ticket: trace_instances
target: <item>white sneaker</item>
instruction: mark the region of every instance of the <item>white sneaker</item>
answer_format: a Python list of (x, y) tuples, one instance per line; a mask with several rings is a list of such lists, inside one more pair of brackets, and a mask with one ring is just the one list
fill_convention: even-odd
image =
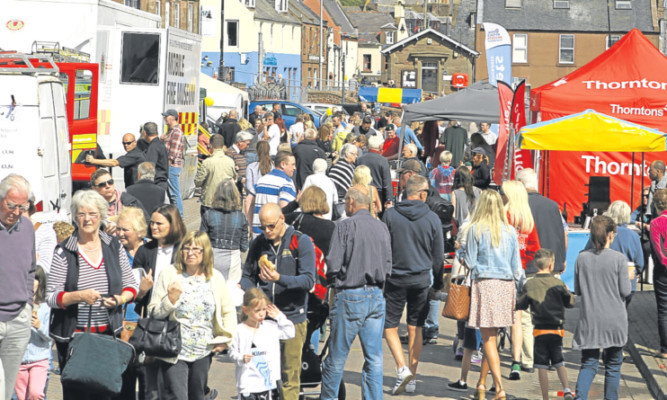
[(397, 371), (397, 376), (395, 385), (392, 391), (392, 395), (396, 395), (404, 392), (405, 388), (408, 384), (413, 378), (413, 376), (410, 370), (406, 365)]
[(416, 389), (416, 380), (412, 379), (405, 387), (405, 393), (415, 393)]
[(471, 357), (471, 363), (476, 365), (480, 365), (482, 361), (483, 357), (483, 355), (481, 351), (474, 351)]

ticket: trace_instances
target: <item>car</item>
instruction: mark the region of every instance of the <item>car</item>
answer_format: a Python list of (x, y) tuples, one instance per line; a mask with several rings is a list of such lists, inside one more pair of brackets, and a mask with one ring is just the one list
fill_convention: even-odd
[(259, 100), (255, 101), (252, 101), (249, 106), (249, 110), (254, 110), (257, 105), (264, 106), (267, 110), (271, 110), (274, 103), (277, 103), (281, 105), (281, 111), (280, 111), (286, 127), (288, 129), (295, 123), (297, 115), (306, 113), (312, 116), (316, 128), (319, 128), (322, 114), (312, 109), (307, 108), (300, 104), (288, 101), (280, 100)]
[(340, 105), (321, 103), (304, 103), (303, 106), (310, 109), (314, 110), (324, 115), (329, 111), (327, 110), (332, 109), (332, 112), (337, 111), (341, 111), (342, 109)]

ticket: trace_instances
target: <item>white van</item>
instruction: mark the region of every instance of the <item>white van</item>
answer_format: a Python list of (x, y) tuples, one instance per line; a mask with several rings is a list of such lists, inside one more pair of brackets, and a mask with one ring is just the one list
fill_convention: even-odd
[(62, 82), (58, 78), (58, 68), (50, 59), (38, 59), (19, 54), (0, 54), (0, 180), (12, 173), (20, 174), (30, 182), (36, 201), (37, 211), (70, 213), (71, 195), (71, 166), (69, 152), (70, 148), (65, 101), (65, 93)]

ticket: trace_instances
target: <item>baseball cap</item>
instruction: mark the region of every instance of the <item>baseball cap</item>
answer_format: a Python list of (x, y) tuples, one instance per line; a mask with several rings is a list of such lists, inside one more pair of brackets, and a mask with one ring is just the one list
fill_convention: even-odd
[(163, 117), (172, 116), (175, 118), (178, 118), (178, 112), (174, 109), (169, 109), (162, 113), (162, 115)]
[(422, 171), (421, 165), (418, 160), (411, 159), (403, 162), (402, 166), (396, 171), (399, 175), (403, 173), (404, 172), (411, 171), (417, 173), (421, 173)]
[(388, 130), (395, 131), (396, 129), (395, 125), (393, 124), (389, 124), (385, 127), (385, 131)]
[(486, 156), (486, 153), (482, 147), (477, 147), (472, 150), (473, 155), (474, 154), (483, 154), (481, 155)]

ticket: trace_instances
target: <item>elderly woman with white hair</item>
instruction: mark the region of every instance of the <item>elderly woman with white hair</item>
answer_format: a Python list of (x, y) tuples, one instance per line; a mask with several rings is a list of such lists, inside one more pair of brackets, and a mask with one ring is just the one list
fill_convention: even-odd
[(334, 205), (339, 202), (338, 192), (335, 184), (332, 179), (326, 176), (327, 162), (323, 159), (319, 158), (314, 160), (312, 166), (313, 170), (313, 174), (309, 175), (306, 179), (303, 186), (304, 191), (308, 186), (316, 186), (323, 190), (326, 196), (327, 203), (329, 206), (330, 210), (323, 215), (323, 219), (332, 220), (332, 213)]
[[(630, 274), (632, 285), (632, 291), (636, 291), (637, 277), (643, 271), (644, 265), (644, 259), (639, 234), (627, 227), (631, 220), (630, 216), (631, 212), (630, 206), (624, 201), (618, 200), (611, 203), (610, 207), (604, 214), (612, 219), (617, 226), (617, 230), (616, 235), (610, 247), (611, 249), (619, 252), (626, 256), (629, 265), (634, 263), (635, 272)], [(589, 239), (585, 249), (586, 250), (594, 248), (593, 242)], [(632, 297), (631, 296), (625, 299), (628, 305)]]
[[(91, 328), (96, 332), (110, 335), (119, 334), (122, 329), (122, 307), (125, 303), (133, 301), (137, 293), (138, 285), (132, 273), (131, 266), (124, 248), (118, 239), (105, 233), (101, 228), (102, 222), (107, 219), (108, 202), (97, 192), (91, 190), (79, 191), (73, 196), (71, 209), (77, 229), (70, 237), (55, 249), (48, 281), (46, 300), (52, 310), (50, 329), (51, 336), (55, 339), (61, 371), (66, 365), (70, 340), (76, 332), (81, 332), (87, 327), (90, 318)], [(72, 399), (105, 398), (97, 393), (90, 393), (76, 387), (63, 386), (63, 399)]]

